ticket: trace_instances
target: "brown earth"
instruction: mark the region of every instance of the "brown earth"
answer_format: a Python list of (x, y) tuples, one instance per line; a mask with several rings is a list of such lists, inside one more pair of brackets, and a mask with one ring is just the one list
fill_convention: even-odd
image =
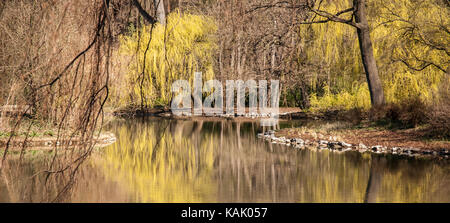
[[(75, 137), (71, 138), (70, 137), (64, 138), (63, 137), (59, 139), (56, 137), (30, 137), (26, 138), (21, 136), (22, 137), (13, 137), (9, 144), (9, 148), (14, 151), (15, 150), (22, 150), (23, 146), (26, 139), (26, 148), (32, 150), (43, 150), (54, 149), (56, 144), (59, 148), (73, 148), (78, 145), (82, 144), (87, 142), (82, 141), (79, 137)], [(94, 136), (93, 141), (97, 147), (103, 147), (113, 143), (116, 139), (113, 133), (103, 133), (99, 136)], [(0, 139), (0, 150), (4, 149), (9, 139), (10, 138), (6, 137)]]
[(433, 150), (450, 149), (450, 141), (437, 141), (427, 140), (423, 131), (414, 129), (402, 130), (369, 129), (351, 129), (337, 130), (330, 132), (307, 130), (297, 128), (281, 129), (276, 134), (277, 137), (285, 136), (287, 138), (301, 138), (304, 140), (319, 140), (342, 141), (354, 145), (358, 145), (361, 143), (369, 147), (379, 145), (389, 147), (403, 147), (405, 148), (410, 147), (425, 150)]

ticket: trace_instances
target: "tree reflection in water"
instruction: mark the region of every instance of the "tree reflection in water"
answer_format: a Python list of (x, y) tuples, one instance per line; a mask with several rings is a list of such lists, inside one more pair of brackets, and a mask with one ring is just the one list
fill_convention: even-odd
[[(441, 164), (434, 161), (401, 159), (393, 157), (372, 156), (368, 154), (352, 153), (339, 154), (325, 150), (299, 150), (289, 147), (269, 143), (256, 138), (256, 133), (262, 131), (258, 122), (208, 121), (193, 121), (154, 119), (118, 121), (112, 125), (111, 130), (117, 137), (116, 143), (95, 153), (79, 172), (76, 186), (68, 201), (84, 202), (319, 202), (450, 202), (449, 186), (450, 174), (448, 164)], [(34, 180), (33, 189), (21, 188), (8, 194), (28, 193), (35, 197), (39, 187), (39, 181)], [(31, 201), (28, 197), (7, 196), (2, 189), (0, 201)], [(0, 187), (4, 188), (5, 180), (2, 179)]]

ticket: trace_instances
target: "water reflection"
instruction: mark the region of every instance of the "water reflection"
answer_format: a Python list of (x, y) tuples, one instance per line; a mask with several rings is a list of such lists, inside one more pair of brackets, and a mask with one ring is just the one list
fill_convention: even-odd
[[(450, 172), (449, 165), (435, 162), (403, 159), (365, 155), (354, 153), (339, 154), (328, 151), (300, 150), (273, 144), (255, 138), (256, 133), (261, 130), (257, 122), (242, 123), (229, 121), (220, 121), (212, 122), (154, 119), (142, 120), (117, 121), (110, 127), (118, 139), (116, 143), (94, 154), (78, 173), (76, 186), (68, 201), (81, 202), (365, 202), (450, 202), (450, 196)], [(26, 197), (20, 198), (6, 196), (2, 190), (0, 201), (27, 201)], [(3, 190), (4, 181), (0, 181), (0, 189)]]

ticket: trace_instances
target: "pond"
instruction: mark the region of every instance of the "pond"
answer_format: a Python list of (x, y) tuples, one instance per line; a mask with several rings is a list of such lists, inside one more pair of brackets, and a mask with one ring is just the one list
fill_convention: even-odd
[[(73, 191), (67, 201), (72, 202), (450, 202), (450, 166), (442, 161), (412, 159), (366, 154), (356, 152), (338, 153), (327, 150), (301, 149), (271, 143), (257, 138), (257, 133), (264, 131), (258, 122), (240, 122), (228, 120), (210, 121), (197, 121), (148, 118), (146, 119), (118, 120), (111, 124), (109, 128), (117, 137), (116, 143), (95, 152), (82, 165), (77, 173)], [(12, 178), (4, 175), (0, 181), (0, 202), (39, 202), (43, 200), (43, 180), (13, 180), (21, 177)], [(14, 176), (31, 174), (40, 166), (35, 161), (29, 162)], [(280, 122), (280, 128), (304, 125), (304, 122)]]

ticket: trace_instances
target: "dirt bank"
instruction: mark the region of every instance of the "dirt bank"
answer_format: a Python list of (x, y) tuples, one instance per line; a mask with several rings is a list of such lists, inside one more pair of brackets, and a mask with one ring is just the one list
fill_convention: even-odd
[(393, 154), (405, 156), (429, 156), (448, 159), (450, 155), (450, 141), (433, 141), (424, 139), (421, 131), (412, 129), (408, 130), (399, 130), (395, 131), (391, 130), (373, 129), (358, 129), (334, 130), (329, 132), (318, 130), (314, 130), (303, 127), (301, 128), (289, 128), (276, 131), (271, 130), (263, 133), (258, 134), (258, 138), (263, 138), (274, 143), (283, 144), (300, 148), (327, 149), (340, 152), (354, 151), (365, 152), (370, 152), (380, 154)]
[[(56, 136), (50, 137), (30, 137), (26, 138), (22, 136), (18, 137), (13, 137), (9, 144), (10, 151), (21, 150), (25, 142), (27, 150), (48, 150), (53, 149), (57, 146), (62, 149), (73, 148), (82, 144), (82, 143), (86, 143), (76, 136), (71, 138), (70, 137), (58, 138)], [(113, 133), (103, 133), (99, 136), (95, 136), (93, 141), (96, 147), (103, 147), (111, 144), (115, 142), (116, 138)], [(4, 149), (10, 137), (0, 138), (0, 150)]]

